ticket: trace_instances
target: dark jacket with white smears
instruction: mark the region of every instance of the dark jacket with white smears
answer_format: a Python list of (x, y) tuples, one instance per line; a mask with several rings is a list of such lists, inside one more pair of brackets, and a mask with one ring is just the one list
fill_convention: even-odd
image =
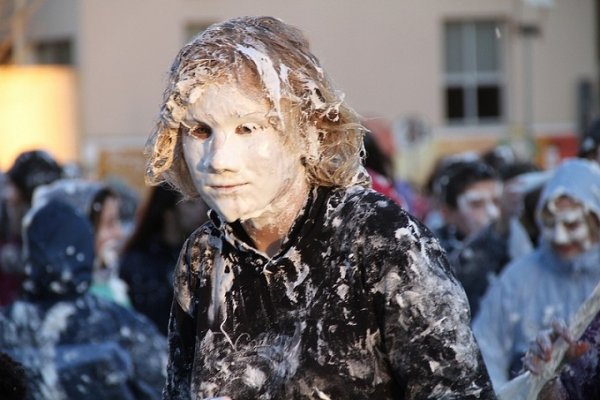
[(392, 201), (373, 191), (358, 186), (346, 189), (315, 188), (294, 224), (279, 253), (271, 258), (254, 250), (239, 223), (226, 224), (213, 213), (209, 222), (192, 234), (183, 249), (175, 273), (175, 297), (170, 324), (170, 355), (165, 399), (201, 399), (228, 395), (233, 399), (495, 399), (478, 347), (471, 332), (468, 305), (464, 292), (450, 272), (444, 252), (425, 226), (411, 217)]
[(15, 302), (0, 313), (0, 349), (24, 365), (28, 375), (29, 399), (158, 399), (164, 382), (164, 366), (166, 362), (166, 341), (147, 319), (110, 301), (106, 301), (89, 293), (92, 276), (92, 265), (94, 257), (92, 228), (87, 218), (65, 203), (53, 200), (31, 210), (25, 218), (24, 241), (26, 252), (26, 280), (24, 286), (24, 298)]
[(571, 364), (566, 366), (561, 374), (561, 380), (568, 394), (568, 400), (600, 399), (600, 314), (598, 314), (592, 323), (588, 326), (581, 339), (587, 341), (590, 345), (590, 349), (581, 357)]

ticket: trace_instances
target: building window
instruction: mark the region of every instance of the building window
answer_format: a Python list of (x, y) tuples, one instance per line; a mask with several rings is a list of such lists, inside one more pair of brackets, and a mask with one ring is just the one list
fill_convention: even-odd
[(65, 39), (63, 40), (42, 41), (34, 44), (34, 51), (36, 63), (41, 64), (73, 65), (72, 45), (71, 40)]
[(449, 22), (445, 24), (445, 114), (446, 120), (449, 124), (466, 125), (474, 125), (500, 122), (504, 115), (503, 107), (504, 75), (502, 65), (502, 25), (495, 21), (477, 21), (475, 22)]

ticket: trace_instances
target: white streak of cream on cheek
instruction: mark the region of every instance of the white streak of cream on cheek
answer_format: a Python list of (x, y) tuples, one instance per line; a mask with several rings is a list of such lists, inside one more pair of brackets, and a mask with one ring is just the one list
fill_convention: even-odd
[(560, 244), (564, 244), (568, 243), (567, 236), (563, 226), (554, 226), (550, 227), (544, 226), (542, 229), (542, 235), (548, 243)]
[(588, 226), (584, 221), (579, 227), (571, 232), (572, 240), (579, 242), (585, 250), (587, 250), (592, 247), (592, 243), (590, 231)]
[(585, 249), (591, 247), (591, 239), (589, 229), (586, 223), (582, 220), (578, 226), (574, 229), (568, 229), (563, 222), (557, 222), (555, 226), (551, 227), (545, 227), (542, 229), (544, 237), (551, 242), (558, 244), (580, 243)]
[(271, 146), (269, 142), (264, 142), (259, 144), (253, 148), (256, 154), (256, 156), (265, 159), (269, 158), (269, 156), (271, 152)]

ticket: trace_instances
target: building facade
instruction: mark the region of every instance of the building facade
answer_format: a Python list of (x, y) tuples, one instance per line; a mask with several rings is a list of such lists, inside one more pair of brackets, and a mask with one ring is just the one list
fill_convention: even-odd
[(46, 0), (33, 12), (24, 29), (28, 63), (59, 63), (71, 65), (77, 81), (79, 148), (76, 156), (84, 165), (104, 176), (114, 173), (126, 173), (135, 185), (141, 185), (141, 150), (156, 118), (169, 65), (180, 47), (195, 33), (212, 23), (240, 15), (274, 15), (304, 30), (317, 56), (350, 103), (359, 113), (373, 118), (385, 118), (393, 123), (399, 175), (421, 182), (439, 155), (467, 150), (483, 150), (500, 143), (509, 143), (519, 152), (547, 166), (575, 151), (580, 128), (594, 115), (598, 80), (597, 0), (372, 0), (307, 0), (295, 3), (272, 0)]

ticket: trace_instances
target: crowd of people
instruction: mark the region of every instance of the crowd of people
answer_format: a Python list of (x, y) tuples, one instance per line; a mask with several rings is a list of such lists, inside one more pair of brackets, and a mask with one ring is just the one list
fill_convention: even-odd
[[(86, 398), (109, 399), (160, 399), (166, 375), (167, 348), (166, 333), (173, 292), (172, 275), (179, 251), (186, 237), (205, 220), (206, 209), (203, 201), (183, 201), (181, 196), (164, 185), (150, 189), (143, 204), (139, 205), (134, 230), (128, 233), (124, 226), (120, 190), (107, 182), (79, 177), (67, 177), (62, 166), (49, 154), (41, 149), (23, 152), (4, 175), (2, 191), (2, 234), (0, 242), (0, 282), (2, 289), (0, 320), (0, 350), (3, 356), (21, 364), (20, 369), (28, 390), (28, 398), (39, 399)], [(15, 389), (15, 399), (23, 392)]]
[(600, 313), (581, 338), (572, 338), (556, 321), (569, 321), (600, 281), (600, 122), (590, 125), (578, 155), (549, 170), (520, 158), (505, 144), (481, 153), (454, 154), (441, 158), (422, 187), (395, 179), (388, 124), (375, 118), (361, 120), (332, 85), (300, 31), (272, 17), (244, 17), (211, 26), (182, 49), (173, 63), (159, 118), (147, 146), (149, 188), (130, 228), (124, 228), (120, 193), (110, 182), (67, 174), (59, 162), (42, 149), (21, 153), (0, 180), (0, 393), (6, 399), (301, 399), (492, 399), (508, 381), (526, 370), (538, 373), (555, 341), (562, 337), (578, 350), (545, 388), (544, 398), (600, 399)]

